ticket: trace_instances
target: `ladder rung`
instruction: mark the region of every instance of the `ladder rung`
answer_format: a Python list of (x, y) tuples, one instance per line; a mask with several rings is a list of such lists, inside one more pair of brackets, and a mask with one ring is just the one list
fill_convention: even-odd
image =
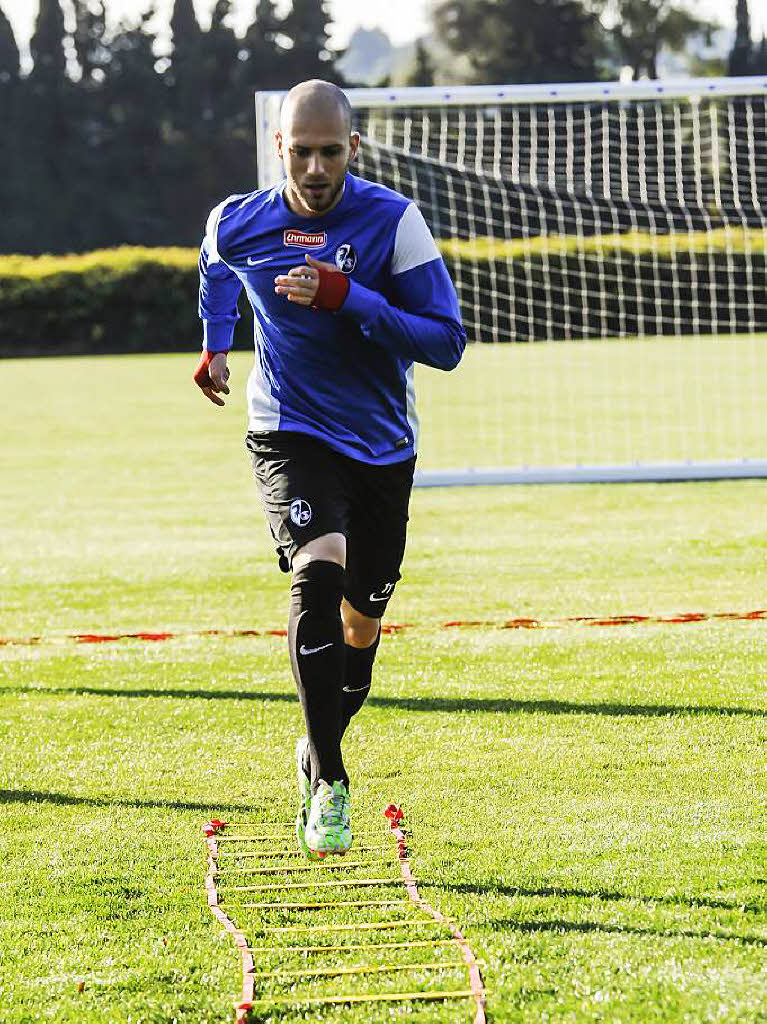
[[(216, 833), (214, 836), (217, 842), (247, 842), (281, 840), (287, 840), (295, 837), (295, 830), (277, 833), (265, 834), (245, 834), (231, 835)], [(353, 835), (361, 840), (368, 841), (378, 838), (380, 834), (365, 834), (353, 833)]]
[(442, 991), (370, 994), (302, 998), (290, 997), (273, 997), (266, 999), (253, 1001), (252, 1005), (272, 1005), (276, 1004), (311, 1005), (356, 1003), (390, 1001), (433, 1001), (471, 997), (475, 994), (471, 989)]
[(336, 945), (292, 946), (258, 946), (248, 947), (249, 952), (262, 954), (271, 953), (277, 953), (286, 955), (299, 953), (308, 954), (331, 952), (338, 952), (370, 950), (416, 948), (417, 947), (431, 947), (443, 945), (455, 945), (456, 939), (448, 939), (420, 940), (408, 942), (379, 943)]
[[(248, 822), (227, 822), (221, 835), (225, 835), (228, 830), (234, 828), (269, 829), (289, 831), (295, 829), (295, 819), (294, 821), (276, 822), (260, 822), (256, 821)], [(372, 829), (366, 828), (355, 831), (354, 834), (361, 837), (366, 836), (375, 836), (388, 835), (392, 830), (385, 825), (378, 829), (374, 828)], [(401, 825), (397, 827), (404, 833), (408, 831), (406, 827)]]
[(248, 842), (263, 841), (285, 841), (295, 837), (295, 832), (286, 832), (285, 833), (269, 834), (237, 835), (215, 834), (216, 843)]
[(327, 881), (309, 881), (282, 883), (272, 883), (256, 885), (246, 885), (226, 886), (225, 892), (254, 892), (263, 891), (307, 889), (331, 887), (350, 887), (357, 886), (361, 887), (377, 885), (401, 885), (401, 878), (373, 878), (371, 879), (335, 879)]
[(314, 863), (282, 866), (273, 866), (262, 868), (229, 868), (219, 869), (217, 876), (236, 874), (270, 874), (312, 871), (316, 873), (318, 869), (322, 871), (344, 870), (381, 863), (377, 861), (353, 861), (318, 865)]
[(228, 829), (241, 827), (254, 828), (259, 828), (263, 827), (270, 828), (284, 828), (286, 829), (294, 827), (295, 821), (264, 822), (248, 821), (227, 821), (224, 827)]
[(431, 918), (418, 919), (404, 918), (405, 919), (376, 922), (366, 922), (342, 925), (304, 925), (268, 926), (261, 929), (264, 933), (307, 933), (375, 930), (388, 930), (406, 927), (420, 927), (429, 926), (433, 928), (441, 927), (440, 923)]
[(440, 961), (427, 963), (380, 965), (363, 965), (351, 967), (322, 968), (292, 971), (282, 971), (252, 972), (254, 978), (271, 978), (279, 980), (283, 978), (322, 977), (329, 976), (390, 973), (402, 971), (417, 970), (451, 969), (465, 966), (465, 961)]
[(348, 907), (387, 906), (412, 906), (409, 900), (396, 900), (392, 901), (382, 900), (362, 900), (358, 901), (339, 901), (308, 903), (295, 903), (291, 902), (275, 903), (241, 903), (242, 908), (253, 909), (314, 909)]
[[(240, 858), (261, 858), (265, 859), (281, 856), (291, 857), (306, 860), (305, 856), (295, 846), (289, 848), (276, 850), (255, 850), (231, 851), (233, 856)], [(354, 845), (352, 851), (355, 854), (363, 852), (369, 852), (392, 851), (391, 843), (378, 846), (360, 846)]]

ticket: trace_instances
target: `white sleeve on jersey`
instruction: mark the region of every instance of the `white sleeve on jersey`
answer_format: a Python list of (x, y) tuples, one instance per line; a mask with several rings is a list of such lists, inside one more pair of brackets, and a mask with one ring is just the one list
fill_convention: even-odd
[(391, 263), (391, 273), (396, 276), (440, 257), (440, 253), (421, 212), (412, 201), (406, 208), (400, 219), (396, 233)]
[(221, 258), (218, 251), (218, 244), (217, 240), (218, 232), (218, 225), (225, 207), (232, 197), (230, 197), (217, 205), (211, 212), (206, 223), (205, 236), (205, 240), (207, 243), (207, 261), (209, 265), (219, 262)]

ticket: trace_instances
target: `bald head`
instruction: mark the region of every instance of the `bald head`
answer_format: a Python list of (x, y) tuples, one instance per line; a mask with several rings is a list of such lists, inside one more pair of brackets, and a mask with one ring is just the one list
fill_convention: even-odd
[(295, 121), (303, 124), (308, 122), (325, 123), (340, 117), (345, 135), (351, 134), (352, 116), (351, 106), (344, 92), (337, 85), (318, 79), (301, 82), (288, 92), (281, 109), (280, 125), (283, 135), (289, 135)]
[(287, 182), (285, 197), (291, 209), (302, 216), (317, 216), (329, 211), (341, 198), (349, 165), (356, 155), (360, 140), (359, 134), (351, 131), (351, 107), (345, 93), (335, 85), (321, 80), (310, 80), (295, 86), (286, 96), (282, 106), (280, 128), (276, 135), (278, 153), (284, 164)]

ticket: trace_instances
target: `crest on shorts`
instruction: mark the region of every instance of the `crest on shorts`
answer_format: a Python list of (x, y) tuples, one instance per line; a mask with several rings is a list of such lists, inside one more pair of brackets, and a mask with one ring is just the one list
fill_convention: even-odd
[(353, 247), (350, 243), (342, 243), (335, 252), (334, 261), (339, 270), (346, 274), (351, 274), (355, 268), (357, 263), (357, 254)]
[(290, 506), (290, 517), (296, 526), (302, 527), (308, 525), (312, 517), (312, 510), (310, 504), (303, 499), (299, 498), (293, 500)]

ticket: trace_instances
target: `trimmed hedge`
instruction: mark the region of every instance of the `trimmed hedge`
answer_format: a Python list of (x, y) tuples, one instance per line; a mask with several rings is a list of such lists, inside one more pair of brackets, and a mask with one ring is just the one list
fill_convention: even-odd
[[(695, 232), (656, 237), (640, 233), (600, 236), (578, 243), (572, 238), (441, 240), (440, 245), (452, 275), (463, 282), (461, 298), (467, 323), (473, 323), (489, 292), (495, 292), (494, 320), (502, 337), (523, 341), (546, 340), (546, 324), (561, 336), (551, 318), (552, 301), (557, 305), (557, 295), (568, 305), (568, 333), (576, 337), (639, 332), (663, 334), (750, 330), (756, 305), (757, 329), (767, 330), (765, 234), (762, 230), (725, 229), (712, 233)], [(194, 351), (201, 345), (201, 326), (197, 312), (197, 249), (125, 247), (72, 256), (0, 256), (0, 356), (179, 351)], [(252, 315), (244, 295), (234, 341), (240, 348), (252, 346)], [(619, 263), (624, 283), (623, 300), (609, 290)], [(602, 273), (607, 291), (596, 304), (594, 291)]]
[[(484, 342), (511, 339), (517, 342), (638, 336), (642, 337), (767, 332), (767, 268), (763, 257), (749, 261), (744, 254), (732, 254), (727, 257), (696, 253), (679, 254), (672, 262), (642, 254), (638, 260), (632, 251), (604, 261), (592, 255), (536, 255), (525, 261), (458, 263), (446, 257), (449, 272), (458, 282), (464, 321), (473, 340)], [(487, 299), (478, 305), (477, 296), (495, 295), (491, 317)]]
[[(196, 249), (124, 247), (80, 255), (28, 257), (24, 256), (0, 256), (0, 356), (168, 351), (192, 351), (200, 347), (202, 334), (197, 312), (198, 278)], [(249, 336), (248, 324), (239, 322), (238, 330)]]
[(439, 244), (443, 256), (478, 262), (496, 260), (530, 259), (539, 256), (597, 255), (606, 260), (624, 254), (650, 255), (654, 253), (663, 260), (690, 254), (709, 255), (741, 255), (747, 252), (763, 256), (767, 251), (767, 232), (761, 228), (746, 228), (729, 226), (706, 231), (687, 231), (656, 235), (640, 231), (631, 231), (582, 237), (552, 233), (526, 238), (499, 239), (488, 237), (479, 237), (471, 239), (442, 239)]

